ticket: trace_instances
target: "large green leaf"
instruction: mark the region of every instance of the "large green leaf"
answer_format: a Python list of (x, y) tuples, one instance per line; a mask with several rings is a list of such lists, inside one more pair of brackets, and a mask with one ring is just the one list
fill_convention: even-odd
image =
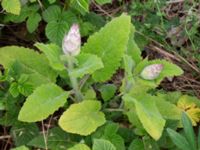
[(76, 144), (76, 145), (68, 149), (69, 150), (90, 150), (90, 149), (87, 145), (83, 144)]
[(3, 9), (10, 13), (17, 15), (21, 14), (20, 13), (21, 7), (20, 0), (3, 0), (1, 6), (2, 4)]
[(48, 59), (50, 64), (53, 69), (62, 71), (63, 69), (64, 71), (65, 67), (60, 58), (60, 57), (62, 53), (62, 52), (61, 48), (54, 44), (50, 44), (36, 43), (35, 46), (43, 52), (44, 52), (44, 53)]
[(93, 150), (116, 150), (115, 146), (110, 142), (107, 140), (99, 139), (95, 139), (94, 142), (92, 149)]
[(103, 113), (99, 111), (101, 107), (101, 103), (98, 101), (90, 100), (86, 100), (82, 102), (77, 104), (73, 104), (64, 112), (59, 121), (59, 124), (63, 130), (68, 131), (66, 132), (74, 133), (82, 135), (88, 135), (95, 131), (97, 128), (105, 123), (105, 117)]
[(18, 69), (17, 70), (19, 74), (28, 74), (29, 76), (29, 82), (35, 87), (45, 83), (54, 82), (57, 76), (57, 72), (56, 74), (50, 67), (48, 63), (48, 60), (42, 55), (36, 52), (31, 49), (26, 48), (22, 47), (14, 46), (6, 46), (8, 47), (4, 47), (0, 48), (0, 64), (2, 64), (3, 65), (5, 69), (9, 69), (15, 62), (15, 67), (16, 65)]
[(152, 137), (156, 140), (158, 140), (161, 136), (165, 125), (165, 121), (159, 112), (157, 108), (154, 99), (149, 95), (139, 96), (138, 95), (137, 100), (134, 98), (128, 95), (125, 95), (123, 99), (128, 101), (132, 101), (134, 102), (137, 115), (144, 128), (151, 136)]
[(68, 92), (63, 91), (61, 88), (56, 85), (52, 83), (48, 84), (42, 85), (35, 90), (27, 99), (20, 111), (18, 118), (20, 121), (29, 122), (33, 122), (40, 121), (47, 118), (49, 115), (54, 113), (60, 107), (64, 105), (68, 96)]
[(80, 77), (80, 78), (87, 74), (91, 74), (95, 71), (101, 68), (103, 68), (103, 64), (100, 58), (95, 55), (83, 53), (77, 56), (78, 63), (78, 67), (73, 69), (70, 73), (70, 76), (76, 77)]
[(131, 29), (129, 40), (127, 50), (128, 55), (131, 56), (135, 63), (137, 64), (141, 61), (142, 61), (141, 51), (134, 40), (134, 36), (135, 30), (134, 26), (132, 26)]
[(121, 15), (120, 17), (114, 19), (98, 32), (91, 36), (89, 38), (86, 44), (83, 46), (82, 51), (94, 54), (101, 58), (103, 63), (104, 63), (104, 68), (98, 70), (93, 74), (93, 78), (97, 81), (105, 81), (111, 78), (112, 74), (113, 75), (120, 65), (120, 62), (127, 47), (127, 43), (128, 43), (131, 25), (131, 21), (129, 16), (125, 15)]

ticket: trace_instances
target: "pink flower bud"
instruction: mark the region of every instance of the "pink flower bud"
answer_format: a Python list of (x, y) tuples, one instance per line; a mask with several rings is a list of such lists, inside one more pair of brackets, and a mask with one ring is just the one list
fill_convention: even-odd
[(70, 29), (68, 33), (68, 34), (65, 35), (63, 41), (62, 45), (63, 51), (66, 55), (67, 54), (74, 56), (79, 54), (80, 53), (81, 41), (81, 37), (79, 29), (79, 25), (77, 24), (73, 24)]
[(143, 79), (149, 80), (153, 80), (157, 78), (160, 74), (163, 69), (163, 64), (151, 64), (153, 65), (146, 66), (142, 71), (140, 75)]

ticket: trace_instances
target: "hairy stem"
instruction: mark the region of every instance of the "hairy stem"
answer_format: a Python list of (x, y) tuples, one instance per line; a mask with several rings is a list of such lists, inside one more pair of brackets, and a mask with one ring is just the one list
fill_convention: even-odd
[[(75, 93), (75, 98), (77, 102), (83, 101), (82, 100), (83, 97), (79, 88), (79, 85), (76, 77), (74, 77), (69, 74), (69, 79), (70, 77), (71, 84)], [(68, 62), (68, 72), (71, 72), (73, 70), (74, 66), (73, 57), (72, 56), (68, 56), (68, 60), (67, 58)]]

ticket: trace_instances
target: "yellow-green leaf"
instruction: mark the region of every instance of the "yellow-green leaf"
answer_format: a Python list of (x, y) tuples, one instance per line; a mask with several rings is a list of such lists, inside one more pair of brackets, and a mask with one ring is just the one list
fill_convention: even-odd
[(2, 4), (3, 9), (7, 11), (5, 12), (13, 13), (11, 14), (19, 15), (20, 13), (21, 7), (20, 0), (3, 0), (1, 6)]
[(86, 136), (87, 135), (88, 135), (95, 131), (97, 128), (105, 123), (105, 117), (103, 113), (99, 111), (101, 107), (101, 103), (98, 101), (90, 100), (86, 100), (82, 102), (77, 104), (73, 104), (64, 112), (59, 121), (59, 124), (63, 130), (68, 131), (66, 132), (74, 133)]
[(165, 121), (159, 112), (156, 106), (155, 102), (151, 96), (149, 95), (139, 96), (138, 95), (137, 100), (134, 98), (128, 95), (124, 96), (124, 98), (125, 101), (130, 101), (134, 102), (136, 110), (137, 115), (144, 128), (150, 135), (150, 136), (156, 140), (158, 140), (161, 136), (165, 125)]
[(20, 111), (19, 114), (18, 118), (20, 121), (29, 122), (33, 122), (40, 121), (47, 118), (47, 117), (55, 112), (60, 107), (64, 105), (67, 100), (68, 95), (69, 93), (64, 91), (59, 87), (55, 84), (51, 83), (50, 84), (46, 84), (42, 85), (35, 90), (27, 99)]
[(98, 32), (91, 36), (89, 38), (86, 44), (83, 46), (82, 51), (85, 52), (89, 53), (94, 54), (101, 58), (103, 63), (104, 63), (104, 68), (98, 70), (94, 72), (93, 77), (96, 81), (105, 81), (111, 78), (112, 74), (113, 75), (120, 65), (121, 60), (125, 51), (127, 48), (128, 41), (131, 28), (131, 19), (129, 16), (125, 15), (121, 15), (120, 17), (114, 19), (110, 22)]
[(90, 149), (87, 145), (83, 144), (76, 144), (76, 145), (68, 149), (69, 150), (90, 150)]

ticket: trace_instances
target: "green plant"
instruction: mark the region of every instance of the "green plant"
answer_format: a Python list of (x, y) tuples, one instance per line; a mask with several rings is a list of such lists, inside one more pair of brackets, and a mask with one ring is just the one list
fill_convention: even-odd
[[(135, 144), (146, 149), (150, 148), (159, 149), (158, 141), (165, 135), (164, 128), (170, 126), (169, 120), (176, 123), (180, 121), (182, 111), (177, 105), (172, 102), (177, 97), (173, 96), (171, 101), (155, 92), (156, 88), (165, 77), (179, 76), (183, 73), (182, 69), (176, 65), (168, 61), (159, 59), (153, 60), (143, 59), (140, 50), (134, 40), (134, 35), (135, 29), (131, 22), (130, 16), (123, 14), (112, 20), (97, 32), (90, 36), (85, 44), (81, 48), (80, 33), (79, 28), (77, 24), (73, 24), (68, 33), (64, 36), (63, 40), (58, 40), (54, 43), (36, 43), (35, 46), (39, 49), (41, 53), (27, 48), (16, 46), (8, 46), (0, 48), (0, 64), (2, 64), (5, 70), (0, 79), (3, 81), (3, 92), (1, 102), (5, 111), (1, 115), (0, 123), (6, 126), (12, 126), (11, 133), (15, 140), (15, 146), (24, 148), (33, 147), (48, 149), (81, 149), (105, 150), (109, 149), (114, 150), (124, 150), (129, 147), (130, 150)], [(118, 71), (119, 68), (124, 70), (123, 78), (120, 85), (108, 82)], [(46, 13), (45, 16), (47, 22), (51, 23), (49, 17), (55, 17)], [(45, 128), (44, 124), (49, 121), (52, 128)], [(42, 133), (40, 133), (36, 122), (42, 126)], [(61, 10), (56, 6), (52, 6), (57, 11), (62, 15)], [(118, 124), (121, 119), (123, 127)], [(18, 129), (24, 131), (18, 133)], [(178, 127), (178, 123), (174, 126)]]
[(198, 134), (198, 137), (196, 137), (194, 131), (192, 127), (192, 123), (191, 120), (186, 113), (182, 113), (182, 117), (181, 121), (183, 126), (184, 131), (183, 134), (177, 132), (169, 128), (168, 127), (167, 131), (170, 137), (173, 142), (179, 149), (184, 150), (198, 150), (200, 145), (199, 146), (200, 142), (199, 144), (200, 138), (200, 134)]

